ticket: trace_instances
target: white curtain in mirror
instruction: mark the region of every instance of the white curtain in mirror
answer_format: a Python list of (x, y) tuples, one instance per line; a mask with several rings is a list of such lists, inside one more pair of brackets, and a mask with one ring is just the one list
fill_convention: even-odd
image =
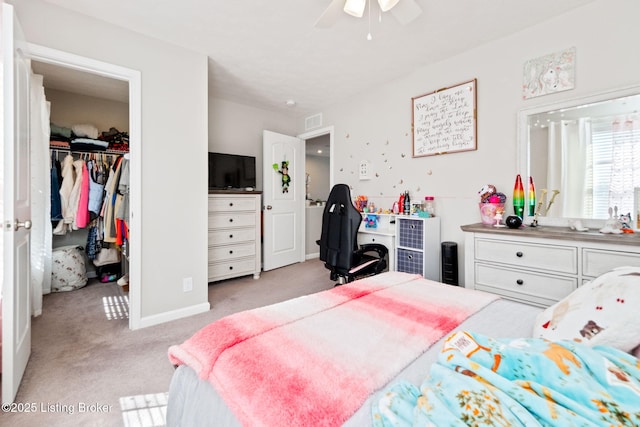
[(589, 208), (591, 203), (586, 198), (589, 184), (587, 162), (589, 140), (591, 136), (589, 119), (580, 119), (579, 120), (550, 122), (548, 132), (548, 157), (547, 184), (550, 198), (553, 190), (561, 190), (547, 215), (579, 218), (584, 217), (590, 217)]

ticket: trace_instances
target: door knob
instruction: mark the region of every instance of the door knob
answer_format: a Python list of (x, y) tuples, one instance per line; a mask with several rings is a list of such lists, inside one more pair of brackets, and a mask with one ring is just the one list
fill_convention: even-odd
[(14, 229), (15, 231), (19, 230), (20, 227), (23, 227), (28, 230), (31, 229), (32, 225), (32, 224), (31, 220), (27, 220), (23, 222), (21, 222), (17, 219), (16, 218), (14, 225)]
[(267, 210), (271, 210), (272, 208), (272, 206), (271, 205), (267, 205), (266, 208)]

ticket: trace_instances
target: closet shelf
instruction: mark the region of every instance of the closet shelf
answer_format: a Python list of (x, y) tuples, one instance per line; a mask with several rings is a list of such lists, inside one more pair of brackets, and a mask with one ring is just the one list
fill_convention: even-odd
[(130, 151), (114, 150), (109, 149), (105, 150), (72, 150), (68, 148), (51, 146), (50, 145), (49, 149), (67, 153), (79, 153), (102, 154), (122, 155), (130, 153), (128, 152)]

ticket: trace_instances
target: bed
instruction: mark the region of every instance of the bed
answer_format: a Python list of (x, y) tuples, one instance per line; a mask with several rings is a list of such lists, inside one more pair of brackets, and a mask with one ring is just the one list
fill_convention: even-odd
[[(335, 425), (358, 426), (375, 424), (371, 412), (400, 384), (414, 384), (411, 389), (414, 394), (433, 366), (439, 363), (448, 341), (458, 333), (474, 332), (478, 341), (484, 334), (493, 338), (531, 337), (533, 327), (548, 310), (501, 299), (491, 294), (443, 284), (405, 273), (389, 272), (326, 291), (225, 317), (203, 328), (186, 341), (169, 349), (169, 360), (177, 367), (171, 382), (167, 410), (167, 426), (278, 426)], [(393, 425), (378, 420), (376, 426)]]

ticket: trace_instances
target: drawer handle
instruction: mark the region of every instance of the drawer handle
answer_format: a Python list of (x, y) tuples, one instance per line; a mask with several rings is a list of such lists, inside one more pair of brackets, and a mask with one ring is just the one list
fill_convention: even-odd
[(233, 270), (233, 266), (229, 266), (229, 270)]
[(230, 202), (229, 205), (231, 208), (233, 206), (233, 202)]
[(229, 250), (229, 254), (233, 254), (233, 250)]
[(410, 261), (413, 257), (412, 255), (408, 255), (407, 257)]
[(233, 222), (233, 218), (231, 218), (230, 217), (229, 222)]
[(517, 258), (518, 256), (520, 259), (523, 255), (523, 253), (519, 251), (516, 253)]
[(415, 224), (411, 224), (410, 227), (411, 229), (415, 229), (416, 227), (416, 225)]
[(233, 234), (230, 234), (229, 237), (231, 240), (233, 238)]
[(525, 282), (521, 279), (519, 279), (515, 282), (519, 285), (523, 285), (524, 283)]

